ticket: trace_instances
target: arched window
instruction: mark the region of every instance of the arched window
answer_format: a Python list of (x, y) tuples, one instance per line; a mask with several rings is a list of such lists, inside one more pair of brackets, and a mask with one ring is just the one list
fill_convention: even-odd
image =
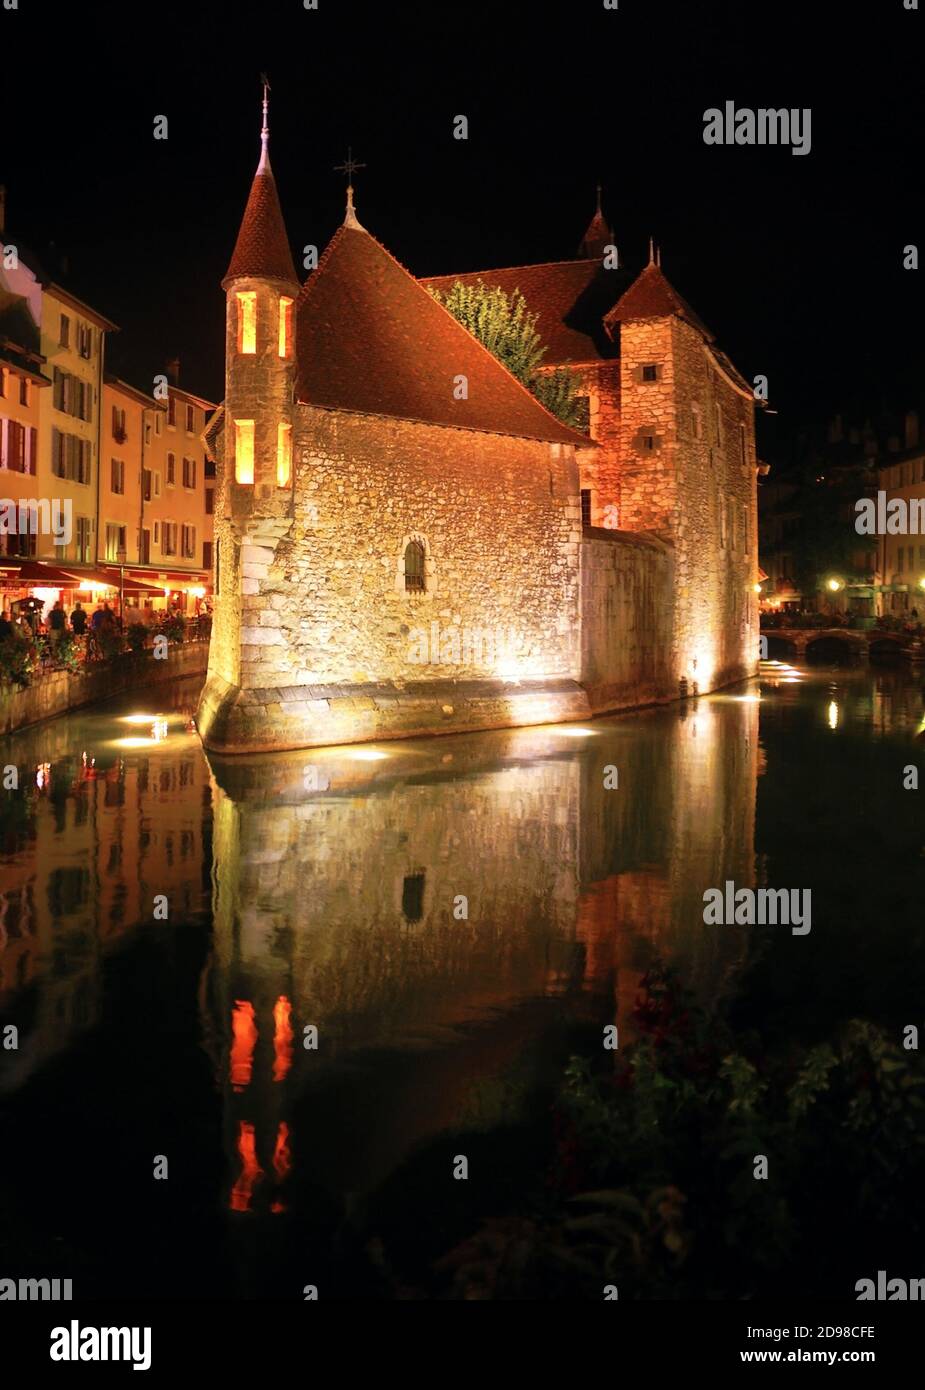
[(405, 590), (409, 592), (423, 592), (425, 588), (425, 554), (423, 545), (419, 541), (413, 540), (406, 545), (404, 557), (404, 570)]

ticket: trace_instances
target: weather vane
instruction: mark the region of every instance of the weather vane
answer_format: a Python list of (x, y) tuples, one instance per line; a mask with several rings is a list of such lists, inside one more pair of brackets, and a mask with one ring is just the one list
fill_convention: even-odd
[(348, 146), (348, 155), (346, 160), (341, 166), (334, 166), (334, 172), (344, 172), (348, 182), (348, 186), (352, 186), (352, 176), (355, 171), (366, 167), (365, 163), (355, 162), (352, 157), (352, 147)]

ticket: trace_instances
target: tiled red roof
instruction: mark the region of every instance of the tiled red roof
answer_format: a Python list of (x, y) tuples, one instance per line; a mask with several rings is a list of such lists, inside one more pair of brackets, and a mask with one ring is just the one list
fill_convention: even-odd
[(632, 319), (656, 318), (676, 315), (684, 319), (701, 332), (711, 342), (714, 336), (683, 298), (673, 288), (658, 265), (651, 261), (605, 316), (605, 323), (609, 325)]
[[(587, 446), (589, 439), (559, 422), (365, 230), (344, 225), (338, 229), (315, 271), (305, 281), (297, 306), (298, 400), (317, 406), (394, 417), (474, 430)], [(454, 399), (454, 377), (466, 376), (469, 396), (464, 400)]]
[(490, 270), (422, 279), (421, 283), (447, 293), (456, 281), (473, 286), (480, 280), (489, 288), (499, 287), (509, 295), (519, 289), (530, 312), (538, 314), (536, 329), (548, 350), (543, 363), (551, 366), (569, 362), (588, 362), (615, 355), (615, 349), (601, 326), (604, 314), (615, 302), (629, 281), (623, 271), (604, 271), (599, 260), (578, 260)]
[(264, 278), (298, 284), (275, 182), (269, 164), (263, 169), (258, 169), (254, 179), (230, 263), (222, 284), (224, 288), (234, 278), (243, 276)]

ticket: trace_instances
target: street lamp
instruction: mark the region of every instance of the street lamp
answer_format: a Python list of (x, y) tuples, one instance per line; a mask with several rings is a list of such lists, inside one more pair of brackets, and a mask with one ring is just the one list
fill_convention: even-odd
[(122, 645), (124, 645), (126, 631), (124, 609), (124, 569), (127, 556), (126, 548), (124, 544), (120, 544), (117, 550), (117, 560), (119, 564), (120, 572), (120, 629), (122, 640)]

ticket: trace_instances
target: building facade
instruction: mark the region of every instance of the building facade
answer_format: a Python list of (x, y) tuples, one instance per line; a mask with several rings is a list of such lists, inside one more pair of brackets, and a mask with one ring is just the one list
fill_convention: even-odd
[[(261, 156), (226, 278), (226, 392), (205, 438), (216, 467), (215, 615), (208, 677), (197, 720), (207, 748), (238, 752), (570, 719), (630, 703), (706, 691), (755, 673), (758, 646), (756, 488), (752, 393), (654, 259), (634, 279), (593, 257), (535, 269), (546, 290), (533, 296), (545, 335), (583, 351), (590, 433), (569, 429), (547, 411), (434, 299), (359, 222), (349, 188), (347, 215), (312, 274), (298, 285), (263, 128)], [(606, 651), (620, 647), (605, 626), (611, 610), (638, 651), (639, 669), (608, 672), (583, 636), (604, 626)], [(598, 250), (605, 231), (599, 212), (582, 247)], [(646, 610), (654, 624), (649, 635), (632, 633)]]

